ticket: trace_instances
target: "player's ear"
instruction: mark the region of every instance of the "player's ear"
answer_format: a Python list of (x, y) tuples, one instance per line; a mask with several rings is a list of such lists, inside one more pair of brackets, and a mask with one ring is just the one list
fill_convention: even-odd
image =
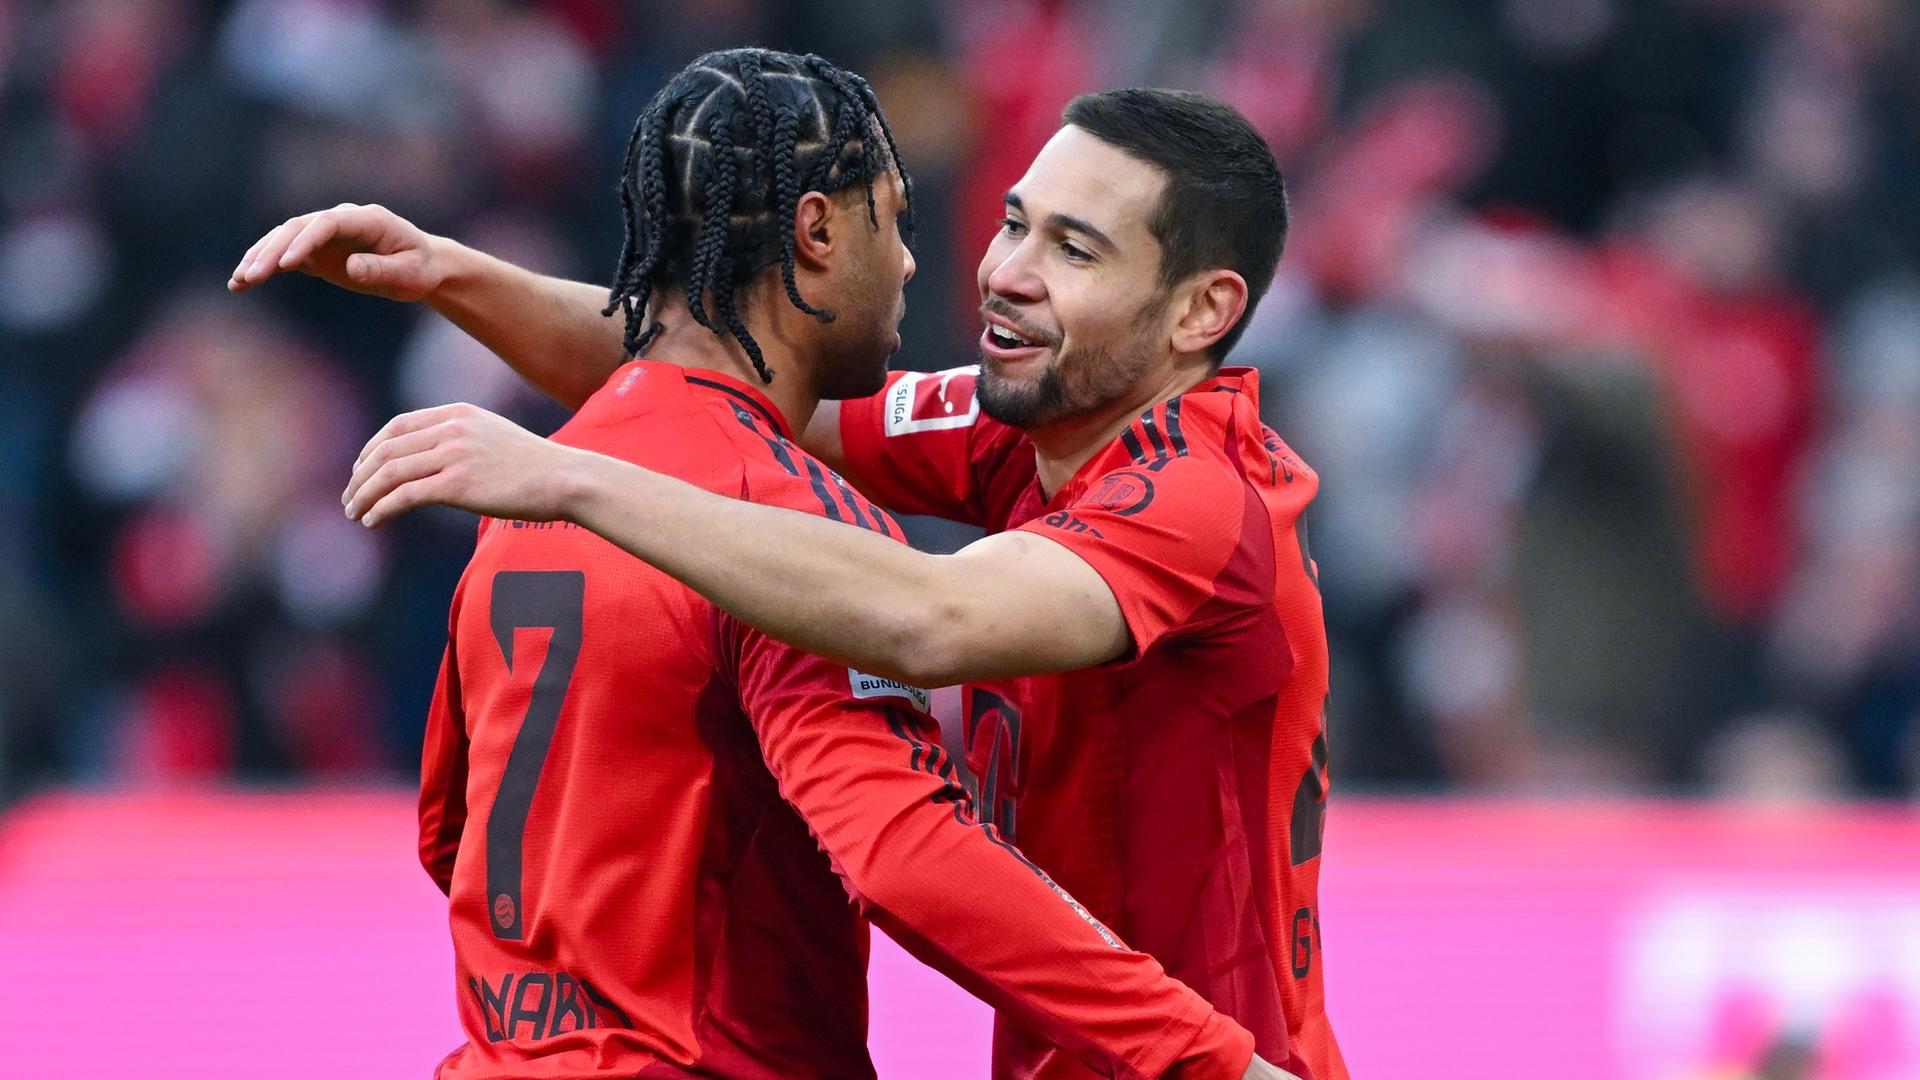
[(1247, 308), (1248, 292), (1244, 279), (1236, 272), (1222, 268), (1215, 268), (1196, 275), (1176, 288), (1174, 307), (1176, 316), (1171, 329), (1171, 344), (1176, 353), (1186, 355), (1204, 352), (1228, 333), (1240, 320)]
[(836, 207), (832, 199), (819, 191), (809, 191), (801, 195), (797, 203), (793, 227), (796, 268), (816, 271), (823, 270), (831, 258), (836, 236)]

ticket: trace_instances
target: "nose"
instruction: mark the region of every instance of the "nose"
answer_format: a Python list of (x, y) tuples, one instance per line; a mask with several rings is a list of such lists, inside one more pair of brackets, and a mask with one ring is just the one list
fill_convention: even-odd
[(1044, 297), (1045, 288), (1039, 274), (1035, 255), (1036, 247), (1030, 235), (1015, 243), (1004, 238), (990, 246), (983, 261), (985, 291), (1011, 301), (1038, 301)]
[(914, 277), (917, 267), (916, 259), (910, 249), (903, 249), (904, 267), (903, 285)]

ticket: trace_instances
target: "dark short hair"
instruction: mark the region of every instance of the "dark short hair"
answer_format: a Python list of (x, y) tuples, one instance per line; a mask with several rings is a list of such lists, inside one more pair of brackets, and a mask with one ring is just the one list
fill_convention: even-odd
[(1216, 363), (1227, 355), (1237, 342), (1273, 278), (1289, 226), (1284, 180), (1267, 142), (1243, 115), (1227, 104), (1196, 92), (1162, 89), (1126, 88), (1079, 95), (1068, 104), (1062, 120), (1162, 170), (1168, 183), (1147, 225), (1162, 246), (1161, 281), (1168, 286), (1200, 270), (1218, 267), (1233, 270), (1246, 280), (1249, 303), (1240, 321), (1209, 350)]
[[(682, 290), (693, 318), (718, 336), (733, 335), (766, 383), (774, 377), (736, 308), (735, 286), (778, 262), (788, 298), (795, 307), (826, 322), (834, 315), (807, 303), (796, 287), (794, 229), (797, 201), (808, 191), (830, 193), (863, 187), (869, 218), (877, 225), (873, 185), (877, 178), (896, 168), (909, 195), (905, 225), (910, 228), (911, 188), (877, 99), (864, 79), (817, 56), (744, 48), (704, 54), (668, 81), (638, 118), (627, 146), (620, 184), (625, 236), (604, 315), (625, 311), (624, 348), (636, 356), (661, 329), (647, 311), (651, 297), (674, 288)], [(710, 292), (718, 312), (708, 313), (703, 297)]]

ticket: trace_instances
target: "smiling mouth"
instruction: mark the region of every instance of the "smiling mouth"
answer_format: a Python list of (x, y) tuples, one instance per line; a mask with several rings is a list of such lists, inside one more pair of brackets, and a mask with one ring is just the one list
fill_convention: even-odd
[(1037, 343), (1018, 336), (1006, 329), (996, 324), (988, 324), (986, 329), (989, 340), (995, 345), (1001, 348), (1010, 350), (1034, 347)]

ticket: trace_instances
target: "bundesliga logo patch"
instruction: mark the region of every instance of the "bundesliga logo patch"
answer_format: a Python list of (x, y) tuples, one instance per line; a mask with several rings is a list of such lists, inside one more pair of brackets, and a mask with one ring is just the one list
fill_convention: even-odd
[(869, 699), (889, 697), (900, 698), (911, 702), (918, 711), (926, 712), (930, 710), (930, 691), (849, 668), (850, 685), (854, 697), (858, 699)]
[(971, 426), (978, 418), (979, 408), (975, 390), (978, 367), (965, 367), (942, 372), (913, 373), (903, 376), (886, 393), (885, 431), (888, 436)]

